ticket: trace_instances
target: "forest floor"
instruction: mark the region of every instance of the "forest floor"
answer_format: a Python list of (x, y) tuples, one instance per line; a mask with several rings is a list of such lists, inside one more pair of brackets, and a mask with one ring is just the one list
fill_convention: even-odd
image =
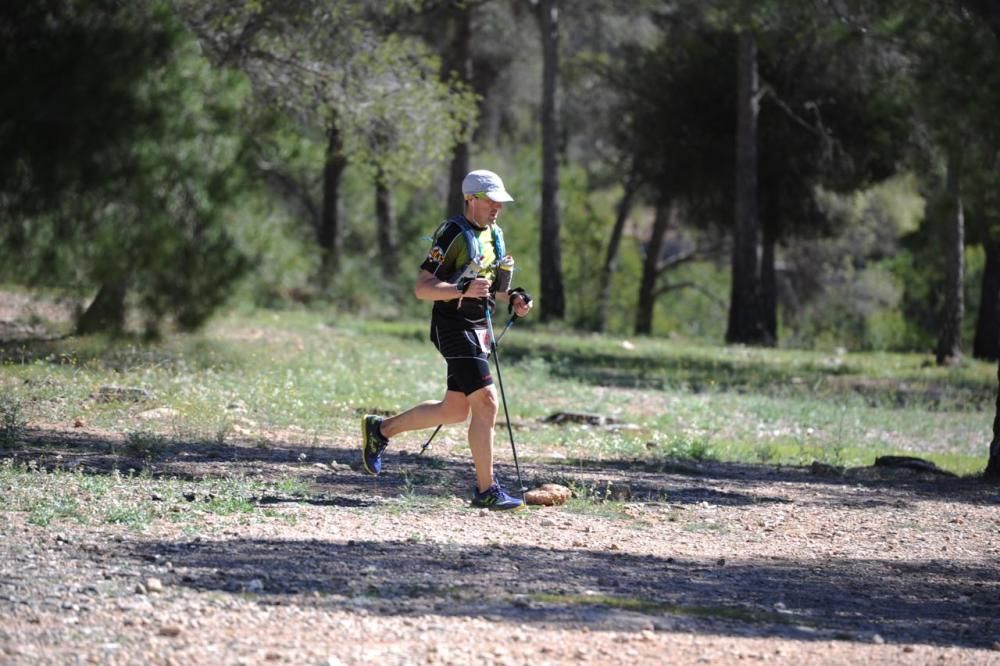
[[(568, 505), (504, 513), (474, 509), (468, 505), (469, 460), (431, 448), (421, 457), (417, 445), (390, 447), (382, 477), (364, 475), (352, 434), (305, 446), (232, 442), (160, 449), (142, 459), (129, 459), (113, 433), (67, 424), (35, 424), (16, 450), (1, 450), (0, 496), (23, 498), (34, 493), (77, 503), (57, 515), (6, 510), (0, 518), (0, 663), (219, 664), (260, 663), (331, 664), (547, 664), (575, 663), (1000, 664), (1000, 496), (978, 480), (869, 468), (833, 473), (826, 469), (719, 463), (680, 463), (665, 469), (617, 462), (568, 465), (557, 470), (527, 464), (525, 477), (557, 476), (579, 493)], [(121, 522), (87, 520), (88, 502), (120, 508)], [(204, 486), (211, 478), (227, 480), (225, 485)]]

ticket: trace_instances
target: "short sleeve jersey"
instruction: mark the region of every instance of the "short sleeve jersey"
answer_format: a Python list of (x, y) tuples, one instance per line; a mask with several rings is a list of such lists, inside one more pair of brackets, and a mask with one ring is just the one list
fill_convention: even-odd
[[(435, 232), (430, 250), (420, 268), (431, 273), (443, 281), (454, 283), (470, 261), (467, 244), (457, 217), (447, 219)], [(456, 298), (445, 301), (435, 301), (432, 313), (432, 322), (435, 326), (464, 329), (486, 327), (485, 307), (496, 307), (493, 299), (461, 297), (456, 290)], [(495, 281), (496, 255), (491, 227), (487, 227), (477, 232), (478, 245), (483, 256), (483, 268), (479, 276)]]

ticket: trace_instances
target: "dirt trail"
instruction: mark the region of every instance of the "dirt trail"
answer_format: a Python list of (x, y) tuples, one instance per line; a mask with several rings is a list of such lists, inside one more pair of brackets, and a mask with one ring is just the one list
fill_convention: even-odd
[[(255, 497), (251, 513), (200, 514), (198, 521), (157, 519), (138, 530), (112, 524), (58, 520), (40, 528), (22, 512), (0, 511), (0, 664), (72, 663), (542, 664), (575, 663), (1000, 664), (1000, 501), (996, 489), (971, 480), (939, 479), (908, 472), (887, 480), (817, 476), (807, 469), (713, 463), (646, 466), (614, 461), (579, 466), (529, 463), (523, 472), (532, 483), (569, 482), (586, 501), (511, 515), (472, 510), (467, 503), (468, 461), (432, 450), (426, 457), (390, 451), (385, 475), (375, 480), (360, 473), (352, 441), (319, 442), (317, 446), (198, 445), (164, 450), (148, 462), (112, 456), (109, 434), (48, 428), (32, 431), (28, 447), (0, 455), (97, 474), (146, 465), (154, 489), (158, 476), (187, 480), (241, 475), (263, 481), (294, 478), (309, 485), (306, 496), (276, 493)], [(606, 493), (631, 498), (603, 504), (593, 498)], [(140, 500), (170, 503), (154, 494)], [(192, 494), (180, 503), (205, 500)]]

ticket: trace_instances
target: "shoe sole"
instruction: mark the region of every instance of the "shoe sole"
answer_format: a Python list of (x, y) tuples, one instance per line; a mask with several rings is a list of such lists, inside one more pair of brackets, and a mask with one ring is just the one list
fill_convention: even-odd
[(379, 472), (370, 469), (367, 463), (365, 454), (367, 449), (367, 424), (366, 422), (367, 416), (362, 416), (361, 422), (362, 442), (362, 460), (363, 468), (368, 475), (374, 476), (378, 476)]
[(526, 504), (523, 503), (516, 506), (510, 507), (488, 506), (482, 506), (474, 504), (470, 505), (474, 508), (481, 509), (486, 509), (490, 511), (506, 512), (507, 511), (519, 511), (527, 508)]

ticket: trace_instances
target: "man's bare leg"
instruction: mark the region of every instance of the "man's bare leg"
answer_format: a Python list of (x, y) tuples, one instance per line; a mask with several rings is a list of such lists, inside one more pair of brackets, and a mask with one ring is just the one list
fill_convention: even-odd
[(419, 404), (399, 414), (382, 421), (380, 429), (383, 436), (390, 438), (404, 432), (432, 427), (443, 424), (458, 423), (463, 421), (468, 417), (470, 410), (470, 401), (462, 392), (454, 391), (447, 391), (443, 401), (428, 401)]
[(469, 395), (467, 400), (472, 414), (468, 432), (468, 437), (476, 474), (478, 492), (482, 492), (489, 488), (494, 481), (493, 472), (493, 446), (495, 422), (498, 410), (498, 400), (495, 387), (491, 385), (476, 391)]

